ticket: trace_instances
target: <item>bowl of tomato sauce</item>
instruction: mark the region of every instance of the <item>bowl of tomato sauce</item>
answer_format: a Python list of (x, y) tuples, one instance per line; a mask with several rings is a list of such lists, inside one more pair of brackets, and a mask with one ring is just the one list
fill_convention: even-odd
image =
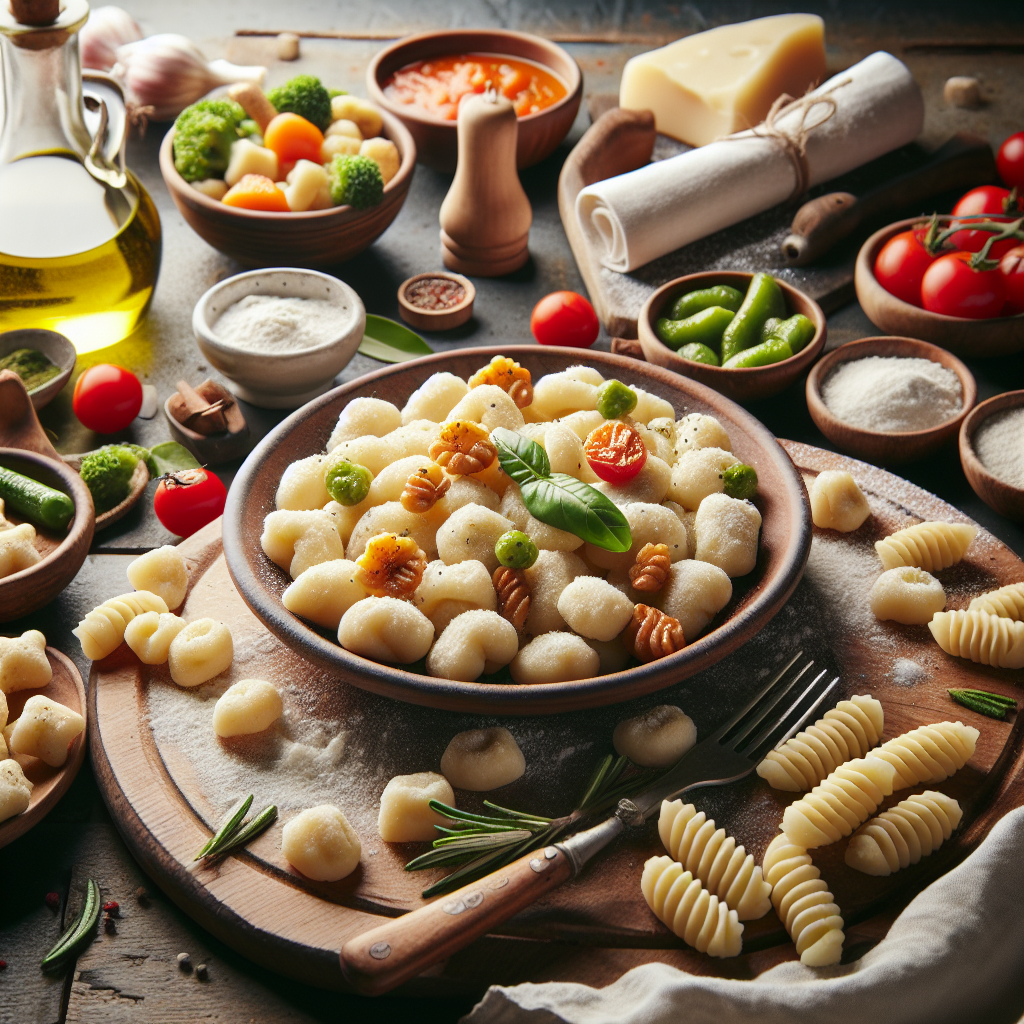
[(552, 153), (567, 134), (579, 109), (582, 93), (582, 74), (575, 60), (563, 48), (539, 36), (506, 30), (442, 30), (409, 36), (379, 51), (367, 69), (368, 97), (403, 122), (415, 139), (419, 162), (442, 172), (454, 172), (457, 161), (457, 115), (460, 98), (492, 88), (508, 98), (516, 109), (518, 124), (517, 166), (522, 168), (534, 165)]

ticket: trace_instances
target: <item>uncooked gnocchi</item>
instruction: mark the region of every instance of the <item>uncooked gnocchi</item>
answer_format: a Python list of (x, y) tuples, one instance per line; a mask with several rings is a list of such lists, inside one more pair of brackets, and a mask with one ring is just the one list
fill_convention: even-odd
[(942, 584), (926, 571), (914, 566), (902, 566), (884, 571), (875, 582), (869, 594), (869, 602), (872, 611), (878, 619), (895, 621), (904, 624), (928, 624), (935, 614), (943, 610), (946, 599)]
[(283, 713), (283, 703), (279, 692), (274, 685), (264, 680), (254, 679), (243, 679), (231, 685), (216, 702), (213, 715), (213, 726), (215, 734), (223, 738), (260, 733), (269, 728)]
[(316, 881), (338, 881), (350, 875), (358, 866), (361, 855), (361, 844), (359, 838), (342, 811), (332, 805), (321, 805), (302, 811), (283, 826), (281, 844), (282, 852), (287, 861), (304, 876)]
[(727, 573), (716, 565), (692, 559), (687, 559), (672, 565), (668, 581), (662, 589), (652, 595), (644, 595), (648, 602), (679, 621), (686, 639), (689, 644), (702, 634), (716, 614), (729, 603), (732, 596), (732, 584)]
[(162, 598), (170, 611), (177, 609), (185, 599), (188, 586), (187, 566), (184, 557), (174, 546), (165, 545), (145, 553), (132, 561), (127, 568), (128, 581), (135, 590), (152, 592)]
[(412, 417), (407, 421), (403, 421), (402, 413), (391, 403), (383, 400), (369, 397), (360, 397), (349, 401), (341, 413), (327, 445), (327, 451), (330, 452), (343, 442), (367, 436), (381, 437), (401, 427), (405, 423), (421, 417)]
[(52, 677), (52, 670), (46, 654), (46, 638), (39, 630), (28, 630), (19, 637), (0, 637), (0, 691), (5, 695), (19, 690), (40, 688), (47, 685)]
[(162, 598), (147, 591), (137, 591), (107, 600), (89, 612), (72, 632), (79, 638), (84, 656), (93, 661), (101, 660), (111, 654), (123, 641), (126, 627), (136, 616), (149, 611), (165, 613), (169, 610)]
[(434, 641), (434, 627), (426, 616), (407, 601), (389, 597), (368, 597), (352, 605), (341, 618), (338, 629), (339, 644), (353, 653), (381, 661), (408, 664), (424, 658)]
[(486, 792), (509, 784), (525, 774), (526, 762), (521, 750), (509, 730), (502, 726), (461, 732), (451, 739), (441, 759), (440, 766), (442, 774), (454, 788), (480, 792)]
[(475, 680), (484, 674), (491, 674), (511, 662), (518, 652), (518, 635), (513, 625), (494, 610), (471, 610), (458, 615), (449, 622), (428, 654), (426, 662), (427, 671), (431, 676), (467, 681)]
[(396, 776), (388, 782), (382, 794), (378, 819), (378, 832), (385, 842), (402, 842), (427, 841), (437, 838), (441, 835), (435, 826), (449, 824), (450, 820), (428, 806), (432, 799), (450, 807), (455, 805), (454, 791), (446, 777), (433, 772), (421, 772), (408, 775)]
[(696, 510), (707, 496), (724, 491), (724, 470), (730, 466), (739, 463), (738, 459), (727, 450), (711, 447), (703, 447), (684, 451), (678, 458), (671, 471), (671, 482), (667, 496), (688, 510)]
[(497, 597), (487, 568), (480, 562), (474, 559), (467, 559), (449, 566), (441, 560), (430, 562), (425, 569), (422, 581), (413, 596), (413, 603), (433, 624), (436, 634), (439, 638), (449, 623), (457, 616), (465, 612), (477, 609), (494, 612), (497, 608)]
[(632, 617), (634, 605), (632, 601), (612, 585), (599, 577), (589, 576), (579, 576), (563, 589), (557, 603), (558, 611), (570, 628), (584, 638), (605, 641), (610, 641), (620, 634)]
[(171, 677), (177, 685), (189, 688), (201, 685), (227, 669), (233, 660), (233, 643), (230, 631), (226, 625), (211, 618), (200, 618), (190, 623), (171, 640), (168, 652), (168, 663)]
[(32, 524), (24, 523), (16, 526), (0, 530), (0, 579), (22, 571), (38, 563), (43, 558), (35, 547), (36, 532)]
[(469, 559), (480, 562), (492, 573), (499, 563), (495, 551), (495, 543), (502, 534), (515, 528), (514, 523), (499, 513), (472, 503), (459, 509), (438, 529), (436, 538), (437, 554), (445, 563), (450, 565)]
[(867, 500), (851, 474), (843, 471), (822, 471), (813, 481), (809, 494), (813, 524), (820, 528), (831, 529), (841, 532), (851, 532), (859, 528), (871, 513)]
[(716, 565), (732, 578), (746, 575), (754, 569), (757, 560), (761, 515), (750, 501), (735, 499), (723, 494), (715, 493), (701, 500), (694, 523), (696, 538), (695, 559)]
[(319, 625), (336, 630), (345, 612), (356, 603), (367, 596), (367, 590), (359, 580), (357, 563), (346, 559), (333, 559), (310, 567), (291, 583), (282, 595), (282, 602), (288, 610)]
[(171, 641), (188, 625), (184, 619), (169, 612), (161, 613), (153, 611), (135, 617), (125, 628), (124, 640), (143, 664), (154, 665), (167, 663)]
[(273, 511), (266, 516), (261, 541), (262, 548), (269, 558), (286, 571), (295, 579), (311, 566), (345, 557), (345, 550), (334, 517), (327, 511), (320, 509), (305, 511)]
[(581, 637), (572, 633), (557, 631), (536, 636), (522, 648), (511, 663), (511, 673), (514, 681), (523, 684), (553, 683), (593, 677), (600, 672), (600, 659), (598, 653)]
[(675, 705), (657, 705), (636, 716), (620, 721), (613, 732), (613, 745), (617, 753), (628, 758), (637, 765), (648, 768), (667, 767), (675, 763), (696, 743), (697, 733), (693, 720)]
[(0, 763), (0, 822), (23, 812), (30, 806), (33, 783), (27, 779), (20, 764), (15, 759), (2, 759)]
[(9, 746), (12, 753), (37, 757), (52, 767), (60, 767), (66, 762), (71, 742), (85, 729), (85, 720), (80, 714), (44, 695), (37, 694), (28, 699), (10, 734)]

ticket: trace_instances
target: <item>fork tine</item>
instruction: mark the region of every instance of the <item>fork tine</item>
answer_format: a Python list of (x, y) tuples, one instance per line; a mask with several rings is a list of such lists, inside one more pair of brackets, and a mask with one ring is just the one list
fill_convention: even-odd
[[(793, 703), (762, 730), (756, 738), (749, 743), (745, 753), (760, 760), (766, 750), (774, 745), (773, 739), (789, 717), (800, 705), (805, 698), (827, 673), (826, 669), (822, 671)], [(814, 712), (827, 695), (840, 682), (837, 675), (822, 691), (814, 702), (802, 713), (794, 726), (786, 734), (785, 739), (796, 733)]]
[(774, 709), (791, 691), (811, 669), (814, 665), (814, 661), (809, 661), (781, 686), (772, 691), (766, 700), (756, 708), (741, 721), (738, 727), (739, 731), (727, 739), (728, 745), (735, 749), (747, 740), (769, 717)]
[[(745, 717), (778, 683), (802, 656), (804, 652), (800, 651), (738, 712), (718, 729), (709, 739), (718, 740), (739, 724)], [(807, 667), (813, 666), (813, 660)]]
[(837, 675), (817, 698), (784, 735), (774, 744), (773, 749), (778, 750), (791, 738), (805, 726), (829, 693), (840, 680)]

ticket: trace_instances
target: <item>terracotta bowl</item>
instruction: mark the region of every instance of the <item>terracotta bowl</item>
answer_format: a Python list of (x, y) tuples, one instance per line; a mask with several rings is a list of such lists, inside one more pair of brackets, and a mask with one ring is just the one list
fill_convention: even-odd
[(974, 450), (973, 439), (976, 432), (985, 420), (995, 413), (1014, 408), (1024, 408), (1024, 389), (998, 395), (976, 406), (964, 420), (960, 428), (959, 445), (961, 463), (967, 479), (978, 496), (998, 513), (1019, 522), (1024, 522), (1024, 489), (1009, 484), (993, 475), (981, 462)]
[(246, 266), (257, 267), (290, 266), (313, 269), (327, 267), (349, 259), (364, 250), (383, 233), (399, 213), (409, 189), (416, 161), (416, 146), (411, 135), (399, 119), (382, 110), (385, 136), (395, 143), (402, 159), (397, 175), (385, 186), (383, 201), (375, 207), (362, 211), (346, 206), (302, 213), (281, 213), (244, 210), (228, 206), (195, 190), (178, 173), (173, 164), (173, 128), (167, 132), (160, 149), (160, 168), (171, 197), (188, 224), (210, 245)]
[[(977, 320), (941, 315), (907, 303), (888, 292), (878, 283), (873, 270), (876, 257), (884, 244), (894, 235), (911, 227), (924, 223), (920, 217), (897, 222), (873, 234), (859, 250), (855, 268), (855, 285), (857, 297), (865, 313), (874, 324), (887, 334), (923, 339), (966, 358), (999, 356), (1024, 351), (1024, 315)], [(939, 217), (941, 222), (948, 223), (952, 217)]]
[[(84, 563), (94, 532), (94, 511), (90, 492), (76, 471), (63, 462), (21, 449), (0, 448), (0, 465), (68, 494), (74, 503), (76, 512), (67, 533), (59, 534), (37, 526), (36, 548), (44, 557), (33, 566), (0, 579), (0, 623), (19, 618), (45, 605), (66, 588)], [(24, 521), (8, 504), (4, 517), (17, 525)]]
[(27, 348), (39, 350), (54, 364), (59, 367), (61, 372), (48, 381), (29, 392), (33, 407), (38, 411), (47, 405), (66, 385), (76, 365), (77, 353), (73, 345), (63, 334), (47, 329), (25, 328), (0, 333), (0, 358), (18, 349)]
[[(333, 673), (337, 679), (394, 699), (445, 709), (486, 713), (528, 714), (558, 712), (619, 702), (667, 687), (712, 665), (750, 639), (777, 613), (799, 582), (809, 552), (811, 535), (808, 501), (800, 475), (770, 432), (745, 410), (703, 385), (634, 359), (580, 349), (504, 346), (467, 349), (441, 353), (386, 368), (347, 383), (292, 414), (264, 438), (242, 466), (232, 484), (223, 520), (224, 548), (229, 571), (243, 599), (271, 632), (304, 657)], [(285, 609), (280, 598), (291, 579), (267, 559), (259, 545), (265, 515), (275, 509), (275, 492), (285, 468), (294, 460), (323, 450), (342, 409), (353, 397), (372, 396), (401, 403), (434, 372), (448, 371), (466, 378), (498, 354), (507, 354), (529, 369), (534, 379), (579, 364), (581, 358), (607, 376), (640, 386), (672, 402), (676, 409), (714, 414), (728, 430), (736, 457), (755, 467), (761, 485), (755, 501), (763, 518), (758, 564), (751, 576), (734, 581), (733, 599), (715, 620), (715, 627), (680, 652), (659, 661), (607, 675), (577, 681), (526, 686), (440, 679), (356, 656), (340, 647), (331, 631), (319, 631)]]
[(444, 29), (406, 37), (380, 51), (367, 67), (367, 88), (370, 99), (402, 121), (415, 139), (420, 162), (436, 170), (452, 174), (457, 164), (457, 122), (433, 116), (405, 104), (394, 103), (383, 93), (383, 85), (394, 72), (411, 63), (431, 57), (472, 53), (502, 54), (535, 62), (551, 70), (567, 87), (566, 97), (544, 110), (518, 119), (517, 165), (520, 169), (534, 165), (552, 153), (571, 128), (581, 102), (583, 82), (582, 73), (575, 60), (561, 47), (539, 36), (507, 30)]
[[(806, 396), (809, 412), (816, 425), (837, 447), (869, 462), (891, 465), (913, 461), (933, 453), (953, 438), (976, 401), (977, 389), (974, 377), (961, 361), (943, 348), (911, 338), (893, 337), (876, 337), (847, 343), (829, 353), (813, 367), (806, 384)], [(887, 357), (922, 358), (938, 363), (955, 373), (960, 382), (963, 394), (963, 405), (956, 416), (936, 426), (923, 430), (908, 432), (883, 432), (861, 429), (839, 419), (827, 407), (822, 399), (821, 388), (829, 374), (841, 363), (871, 356)]]
[(677, 297), (688, 292), (718, 285), (729, 285), (745, 293), (754, 274), (747, 272), (702, 272), (681, 277), (667, 283), (649, 297), (638, 316), (639, 340), (647, 361), (699, 382), (738, 402), (767, 398), (781, 392), (812, 364), (823, 348), (827, 335), (826, 318), (818, 304), (800, 291), (782, 280), (778, 282), (786, 300), (789, 315), (803, 314), (813, 321), (816, 330), (812, 339), (800, 352), (788, 359), (765, 367), (728, 369), (695, 362), (685, 359), (661, 341), (654, 329), (654, 323)]

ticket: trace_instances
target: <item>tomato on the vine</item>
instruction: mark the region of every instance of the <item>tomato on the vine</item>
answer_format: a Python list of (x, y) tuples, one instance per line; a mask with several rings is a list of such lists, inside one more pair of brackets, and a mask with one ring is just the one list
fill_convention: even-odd
[(593, 307), (585, 297), (570, 291), (559, 291), (547, 295), (538, 302), (532, 311), (530, 324), (532, 333), (539, 344), (587, 348), (592, 345), (599, 333), (599, 322)]
[(999, 265), (999, 269), (1004, 278), (1006, 298), (1002, 314), (1008, 316), (1024, 313), (1024, 245), (1018, 245), (1003, 256)]
[(647, 460), (647, 449), (638, 431), (624, 422), (616, 420), (606, 422), (589, 433), (584, 445), (585, 454), (589, 464), (598, 477), (613, 485), (622, 485), (633, 479), (643, 468)]
[(1003, 276), (998, 267), (991, 270), (977, 270), (969, 265), (973, 254), (966, 252), (953, 252), (940, 257), (926, 270), (922, 283), (922, 297), (924, 308), (932, 312), (950, 316), (973, 319), (983, 319), (999, 316), (1005, 301), (1006, 289)]
[(143, 399), (142, 385), (132, 372), (116, 364), (98, 364), (88, 368), (79, 376), (73, 391), (73, 410), (78, 419), (88, 428), (99, 433), (109, 434), (123, 430), (133, 421), (140, 411)]
[(159, 483), (154, 500), (154, 508), (159, 521), (171, 532), (182, 537), (188, 537), (221, 515), (224, 509), (227, 493), (225, 486), (215, 474), (201, 467), (169, 474)]
[(925, 231), (920, 229), (900, 232), (887, 241), (876, 257), (874, 271), (877, 281), (889, 292), (904, 301), (921, 307), (921, 285), (925, 272), (936, 258), (925, 249), (922, 241)]
[(997, 168), (1000, 176), (1007, 186), (1024, 190), (1024, 130), (1011, 135), (1004, 141), (999, 150), (996, 160)]
[[(1019, 215), (1020, 206), (1016, 195), (1011, 196), (1010, 190), (993, 185), (986, 185), (969, 190), (955, 205), (952, 212), (954, 216), (969, 218), (960, 223), (970, 223), (970, 219), (1006, 222)], [(950, 243), (960, 251), (979, 252), (992, 235), (988, 231), (964, 230), (951, 235)], [(1005, 239), (993, 244), (989, 251), (989, 258), (997, 260), (1010, 249), (1019, 243), (1013, 239)]]

